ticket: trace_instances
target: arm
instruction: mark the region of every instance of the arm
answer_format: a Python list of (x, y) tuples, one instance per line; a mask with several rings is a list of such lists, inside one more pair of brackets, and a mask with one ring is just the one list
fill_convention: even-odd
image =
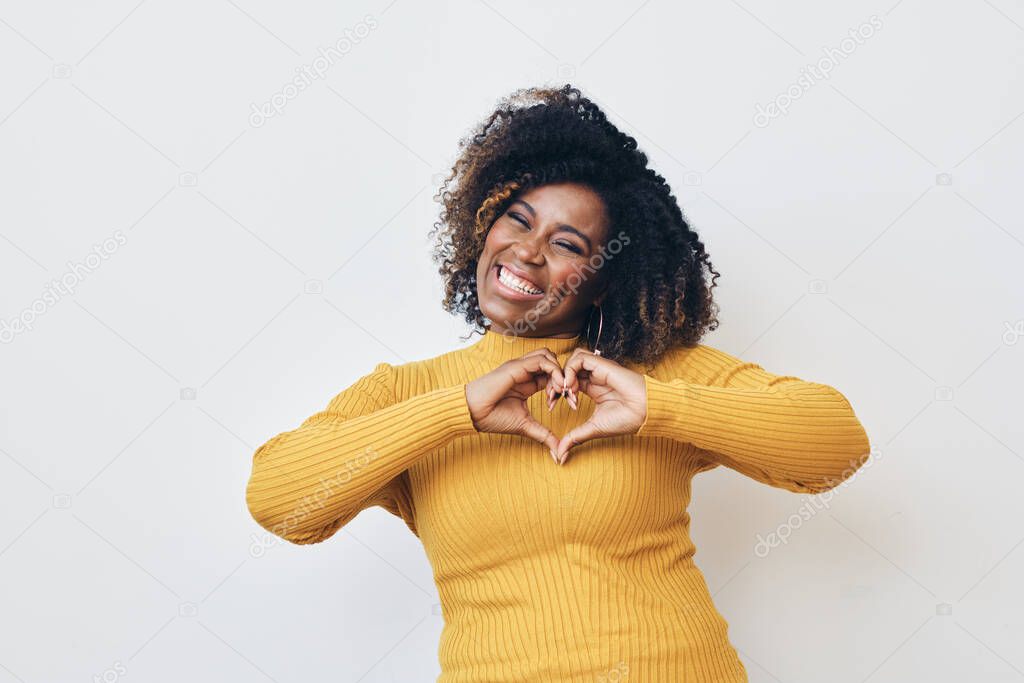
[(833, 488), (853, 474), (866, 460), (871, 451), (868, 437), (847, 399), (837, 390), (827, 385), (769, 373), (757, 364), (746, 362), (711, 347), (701, 346), (705, 354), (697, 363), (702, 370), (711, 369), (707, 383), (692, 383), (680, 379), (660, 380), (645, 374), (648, 404), (647, 415), (636, 435), (664, 437), (690, 443), (698, 448), (706, 470), (721, 464), (763, 483), (799, 493), (819, 493)]
[(246, 489), (246, 501), (253, 518), (266, 530), (295, 544), (319, 543), (332, 535), (364, 509), (376, 504), (403, 518), (415, 534), (412, 504), (406, 470), (420, 458), (459, 437), (478, 433), (473, 423), (466, 400), (464, 383), (436, 389), (399, 402), (395, 400), (391, 365), (383, 363), (333, 398), (326, 409), (306, 419), (298, 428), (278, 434), (259, 447), (253, 457), (252, 471)]

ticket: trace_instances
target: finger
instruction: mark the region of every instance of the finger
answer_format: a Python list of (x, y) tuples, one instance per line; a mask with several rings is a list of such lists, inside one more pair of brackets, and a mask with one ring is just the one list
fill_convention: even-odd
[(552, 387), (556, 389), (556, 393), (560, 394), (562, 390), (558, 388), (564, 384), (564, 375), (562, 366), (555, 354), (546, 349), (545, 349), (552, 364), (554, 371), (550, 373)]
[(525, 423), (523, 427), (524, 435), (538, 442), (547, 447), (554, 458), (557, 452), (558, 438), (549, 429), (530, 417)]
[(538, 362), (545, 376), (545, 384), (544, 389), (547, 406), (549, 411), (553, 409), (554, 405), (562, 395), (562, 387), (564, 380), (562, 373), (562, 369), (555, 354), (545, 347), (530, 353), (538, 355), (548, 360)]
[(564, 375), (562, 378), (557, 378), (553, 375), (549, 381), (549, 390), (552, 398), (551, 405), (563, 398), (571, 405), (574, 403), (574, 399), (570, 398), (568, 390), (565, 387)]
[(551, 362), (551, 366), (544, 366), (546, 379), (544, 389), (544, 399), (548, 406), (548, 412), (555, 408), (555, 403), (560, 396), (561, 389), (555, 390), (562, 384), (562, 370), (557, 357), (549, 348), (545, 347), (534, 351), (530, 351), (530, 353), (537, 353), (546, 357)]
[(552, 354), (550, 360), (551, 364), (545, 372), (545, 380), (544, 392), (546, 405), (549, 412), (552, 410), (555, 404), (561, 397), (561, 368), (556, 358)]
[(530, 353), (518, 359), (511, 365), (513, 380), (516, 384), (529, 384), (533, 386), (533, 392), (540, 391), (552, 376), (561, 379), (561, 368), (555, 358), (543, 353)]
[(589, 352), (585, 349), (577, 348), (573, 352), (563, 367), (563, 373), (566, 378), (566, 389), (578, 390), (577, 378), (578, 374), (583, 369), (583, 361)]
[(544, 366), (549, 368), (553, 367), (555, 371), (550, 373), (557, 383), (561, 384), (563, 378), (561, 365), (558, 360), (557, 356), (547, 347), (532, 351), (521, 357), (521, 360), (529, 359), (533, 359), (537, 357), (545, 358), (550, 362), (550, 366)]
[(592, 421), (588, 420), (572, 430), (561, 438), (556, 449), (556, 459), (560, 464), (564, 464), (568, 456), (570, 449), (587, 441), (601, 436), (600, 430)]
[(560, 387), (563, 382), (563, 376), (561, 367), (556, 358), (552, 358), (541, 361), (541, 365), (545, 372), (544, 388), (549, 410), (551, 410), (562, 394)]
[(572, 402), (577, 400), (580, 391), (586, 393), (590, 386), (584, 387), (579, 374), (584, 373), (588, 381), (594, 371), (599, 370), (606, 360), (584, 349), (577, 349), (566, 363), (563, 372), (566, 379), (566, 384)]
[(553, 377), (549, 375), (545, 391), (548, 410), (550, 412), (553, 408), (555, 404), (562, 396), (561, 383), (556, 381)]

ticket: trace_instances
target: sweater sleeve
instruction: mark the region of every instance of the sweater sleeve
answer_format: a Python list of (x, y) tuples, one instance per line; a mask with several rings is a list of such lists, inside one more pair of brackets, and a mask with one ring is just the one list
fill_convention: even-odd
[(835, 387), (771, 373), (754, 363), (746, 362), (718, 350), (702, 345), (705, 355), (698, 363), (704, 371), (710, 369), (706, 383), (676, 379), (660, 380), (646, 374), (647, 415), (636, 435), (665, 437), (693, 444), (699, 451), (703, 471), (721, 464), (763, 483), (798, 493), (819, 493), (834, 488), (861, 467), (870, 454), (869, 438), (847, 399)]
[(464, 383), (440, 388), (396, 401), (392, 366), (380, 362), (371, 373), (361, 378), (332, 399), (326, 409), (311, 415), (298, 428), (275, 435), (256, 450), (246, 490), (247, 508), (260, 527), (294, 544), (311, 544), (326, 540), (365, 508), (378, 505), (403, 518), (409, 528), (416, 533), (407, 469), (422, 457), (457, 438), (478, 433), (473, 424), (466, 399)]

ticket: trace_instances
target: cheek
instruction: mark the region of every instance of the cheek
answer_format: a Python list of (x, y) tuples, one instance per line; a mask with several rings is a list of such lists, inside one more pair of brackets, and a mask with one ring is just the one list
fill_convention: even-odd
[(489, 236), (486, 240), (484, 245), (477, 258), (477, 272), (478, 276), (486, 274), (486, 270), (493, 259), (495, 253), (494, 242)]
[(507, 240), (503, 239), (497, 226), (494, 226), (488, 233), (478, 259), (481, 264), (485, 264), (493, 259), (494, 255), (505, 249)]
[(565, 298), (571, 298), (577, 296), (581, 296), (593, 289), (594, 285), (593, 281), (595, 276), (582, 266), (578, 267), (567, 266), (552, 272), (552, 281), (558, 285), (565, 294)]

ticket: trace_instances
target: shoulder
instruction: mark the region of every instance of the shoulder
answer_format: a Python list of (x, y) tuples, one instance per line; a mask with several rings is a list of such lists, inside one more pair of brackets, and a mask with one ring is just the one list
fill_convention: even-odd
[(333, 400), (337, 401), (346, 396), (353, 390), (369, 398), (378, 406), (386, 405), (393, 402), (394, 390), (394, 367), (387, 362), (377, 362), (371, 370), (360, 375), (344, 392)]
[(665, 352), (649, 373), (653, 377), (664, 380), (679, 379), (690, 383), (709, 384), (729, 370), (749, 363), (740, 358), (709, 344), (699, 343), (693, 346), (680, 346), (674, 347)]
[(466, 381), (466, 371), (467, 361), (463, 349), (454, 349), (434, 356), (391, 363), (381, 362), (375, 368), (375, 372), (380, 371), (389, 378), (391, 390), (398, 402), (419, 394)]

